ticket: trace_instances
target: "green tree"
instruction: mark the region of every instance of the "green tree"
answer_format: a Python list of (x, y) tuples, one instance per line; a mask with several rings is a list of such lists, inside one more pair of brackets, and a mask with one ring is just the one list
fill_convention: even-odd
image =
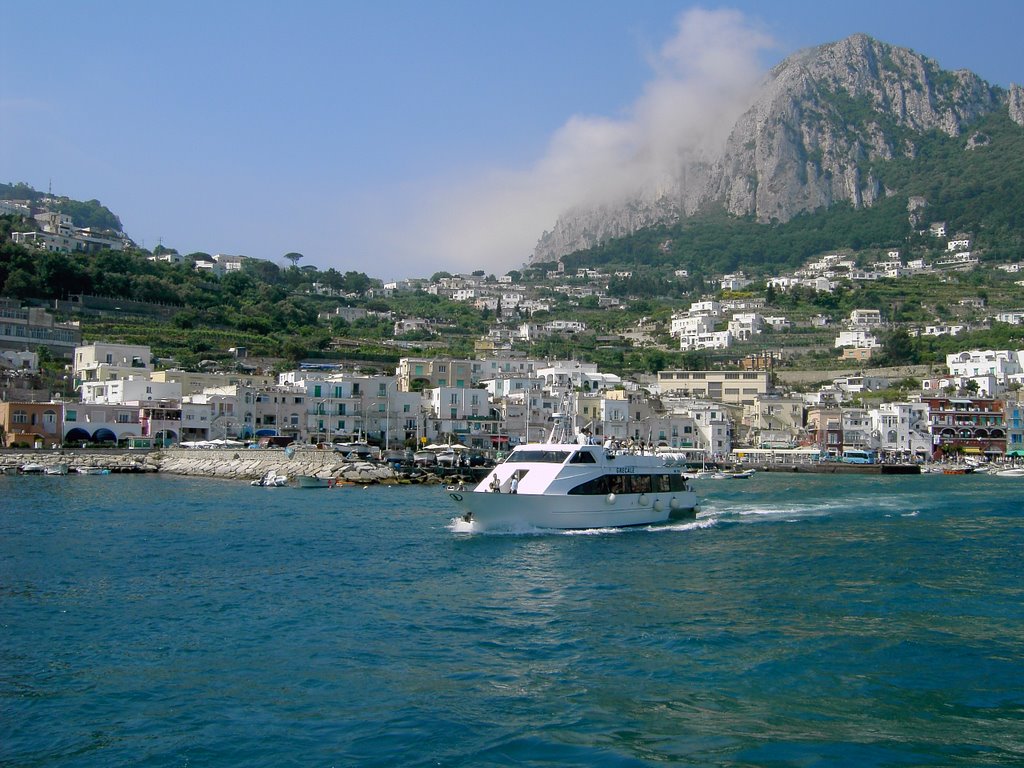
[(915, 364), (919, 362), (918, 353), (912, 339), (905, 329), (897, 329), (891, 333), (883, 343), (882, 358), (891, 365), (900, 365)]

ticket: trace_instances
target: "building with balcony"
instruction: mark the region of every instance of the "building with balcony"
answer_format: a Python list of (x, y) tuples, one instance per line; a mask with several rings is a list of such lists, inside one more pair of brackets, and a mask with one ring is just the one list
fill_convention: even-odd
[(966, 398), (930, 397), (921, 400), (928, 404), (930, 416), (930, 428), (935, 455), (973, 455), (990, 459), (1004, 455), (1006, 451), (1006, 432), (1004, 402), (993, 398)]
[(766, 395), (771, 390), (770, 371), (698, 371), (664, 370), (657, 374), (657, 390), (664, 396), (687, 397), (712, 400), (741, 406), (746, 405), (753, 405), (758, 397)]
[(22, 307), (20, 302), (10, 299), (0, 298), (0, 349), (19, 351), (24, 350), (37, 350), (41, 347), (48, 349), (53, 356), (70, 358), (74, 355), (76, 347), (81, 344), (81, 329), (78, 322), (57, 322), (51, 314), (42, 308)]
[(106, 343), (95, 343), (76, 347), (74, 351), (73, 370), (76, 386), (80, 386), (83, 382), (110, 381), (132, 377), (148, 377), (152, 375), (151, 351), (149, 346)]
[(63, 431), (63, 404), (59, 402), (28, 402), (6, 401), (0, 403), (0, 435), (4, 447), (26, 446), (31, 447), (49, 447), (62, 441)]

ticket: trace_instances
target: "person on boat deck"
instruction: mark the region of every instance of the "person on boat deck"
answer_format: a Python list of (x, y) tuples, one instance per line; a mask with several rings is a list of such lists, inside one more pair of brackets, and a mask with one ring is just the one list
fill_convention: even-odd
[(489, 486), (491, 491), (496, 493), (500, 492), (500, 482), (497, 476), (498, 475), (494, 475)]
[(518, 487), (519, 481), (517, 476), (513, 476), (510, 483), (509, 490), (509, 494), (517, 494)]

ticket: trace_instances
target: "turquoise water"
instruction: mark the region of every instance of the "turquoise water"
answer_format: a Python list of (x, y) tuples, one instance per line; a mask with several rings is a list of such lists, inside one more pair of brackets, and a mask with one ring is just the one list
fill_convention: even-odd
[(266, 489), (219, 481), (149, 476), (0, 477), (0, 764), (16, 766), (809, 766), (1024, 765), (1024, 479), (967, 476), (823, 477), (761, 474), (748, 481), (703, 481), (698, 520), (662, 528), (576, 533), (473, 534), (450, 522), (456, 511), (441, 488)]

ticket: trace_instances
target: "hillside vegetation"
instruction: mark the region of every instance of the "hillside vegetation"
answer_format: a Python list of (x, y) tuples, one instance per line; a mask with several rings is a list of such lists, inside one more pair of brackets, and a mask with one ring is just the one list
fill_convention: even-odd
[[(547, 337), (523, 347), (528, 354), (592, 360), (617, 373), (734, 363), (742, 354), (784, 348), (789, 366), (826, 367), (835, 364), (834, 329), (810, 328), (809, 318), (821, 314), (838, 323), (854, 309), (878, 309), (891, 324), (950, 322), (979, 325), (994, 309), (1024, 309), (1024, 294), (1011, 277), (988, 266), (994, 262), (1019, 261), (1024, 248), (1024, 131), (1003, 113), (987, 116), (959, 138), (929, 133), (916, 158), (875, 163), (871, 169), (890, 193), (871, 208), (855, 209), (845, 203), (782, 223), (759, 224), (752, 219), (710, 212), (672, 227), (656, 227), (563, 257), (565, 272), (557, 283), (583, 283), (575, 274), (580, 266), (632, 273), (609, 281), (608, 294), (623, 299), (622, 309), (599, 309), (597, 298), (569, 299), (544, 276), (556, 264), (535, 264), (513, 273), (522, 290), (551, 302), (552, 309), (530, 320), (573, 319), (587, 323), (588, 332), (569, 337)], [(296, 360), (311, 357), (369, 361), (386, 368), (404, 354), (473, 355), (473, 344), (493, 322), (492, 313), (421, 291), (368, 299), (366, 290), (381, 283), (361, 272), (279, 266), (266, 260), (246, 260), (242, 269), (218, 279), (193, 270), (194, 253), (180, 265), (148, 260), (148, 251), (60, 254), (27, 250), (10, 242), (10, 231), (32, 225), (16, 217), (0, 215), (0, 295), (41, 303), (83, 294), (150, 304), (153, 309), (81, 316), (86, 339), (146, 343), (161, 357), (173, 357), (185, 366), (206, 358), (228, 358), (228, 348), (244, 346), (254, 355)], [(865, 264), (896, 248), (905, 258), (935, 259), (945, 250), (945, 241), (922, 233), (930, 221), (946, 221), (949, 233), (969, 232), (983, 265), (971, 272), (843, 284), (832, 294), (799, 289), (785, 295), (766, 288), (764, 278), (793, 270), (821, 253), (848, 252)], [(756, 280), (742, 295), (767, 297), (766, 313), (783, 313), (798, 325), (789, 333), (769, 333), (720, 353), (681, 353), (665, 331), (672, 313), (707, 295), (721, 296), (714, 278), (739, 269)], [(947, 352), (968, 347), (1021, 346), (1019, 327), (997, 326), (964, 336), (912, 339), (896, 324), (884, 336), (886, 362), (940, 363)], [(636, 348), (612, 338), (636, 326), (641, 317), (658, 326), (652, 347)], [(436, 323), (433, 331), (417, 331), (393, 339), (393, 320), (400, 317), (420, 317)], [(361, 307), (371, 314), (354, 322), (318, 320), (318, 315), (340, 306)], [(22, 185), (0, 185), (0, 198), (37, 199), (42, 195)], [(912, 225), (906, 202), (915, 195), (928, 201), (917, 222)], [(985, 311), (959, 306), (964, 297), (984, 298)], [(67, 201), (68, 210), (107, 210), (98, 204)], [(345, 295), (332, 297), (313, 292), (314, 282)], [(680, 269), (689, 270), (686, 279), (673, 276)], [(106, 221), (121, 227), (116, 215)]]
[[(987, 260), (1017, 261), (1024, 250), (1024, 130), (1001, 111), (978, 122), (961, 137), (950, 137), (936, 131), (924, 137), (917, 158), (874, 162), (870, 170), (881, 179), (889, 194), (871, 208), (854, 209), (846, 203), (796, 217), (785, 223), (760, 224), (751, 217), (734, 217), (717, 210), (685, 220), (674, 226), (653, 227), (562, 258), (569, 271), (582, 266), (649, 271), (646, 291), (641, 277), (629, 289), (651, 296), (674, 269), (685, 268), (698, 280), (743, 269), (750, 275), (767, 276), (796, 268), (813, 256), (832, 251), (883, 251), (893, 248), (929, 252), (945, 245), (919, 233), (931, 221), (946, 221), (949, 233), (969, 232)], [(919, 226), (912, 226), (907, 208), (909, 197), (922, 196), (927, 202)], [(967, 141), (981, 142), (968, 150)]]

